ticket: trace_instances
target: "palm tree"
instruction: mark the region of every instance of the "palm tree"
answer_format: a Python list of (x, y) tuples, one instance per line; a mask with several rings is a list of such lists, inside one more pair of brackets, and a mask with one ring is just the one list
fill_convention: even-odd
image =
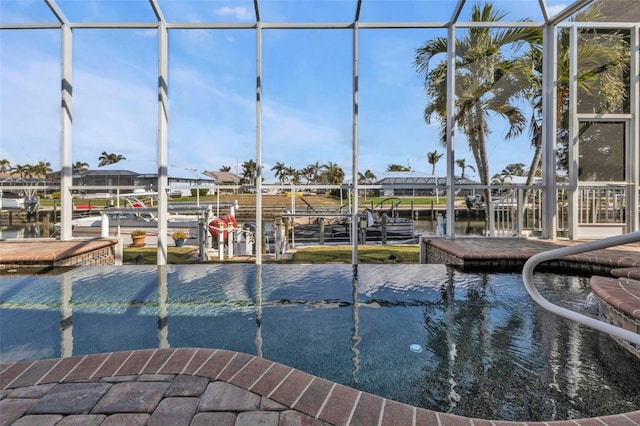
[[(435, 167), (437, 163), (444, 154), (438, 154), (436, 149), (432, 152), (428, 152), (427, 155), (428, 162), (432, 165), (432, 176), (435, 176)], [(434, 184), (435, 182), (436, 188), (435, 186), (436, 203), (439, 203), (439, 190), (437, 186), (438, 185), (437, 178), (436, 178)]]
[(322, 172), (322, 177), (323, 183), (331, 185), (338, 185), (343, 183), (345, 174), (343, 170), (335, 163), (329, 161), (328, 163), (321, 166)]
[(40, 161), (39, 163), (33, 166), (31, 166), (31, 173), (36, 176), (46, 177), (47, 174), (52, 172), (52, 170), (50, 162), (44, 161)]
[(305, 173), (309, 182), (318, 183), (320, 183), (321, 166), (317, 160), (316, 162), (307, 166), (304, 170), (308, 169), (307, 173)]
[(286, 177), (286, 166), (284, 163), (280, 162), (276, 162), (276, 163), (271, 169), (271, 171), (275, 171), (274, 176), (279, 180), (281, 185), (283, 185)]
[(23, 165), (17, 164), (14, 168), (10, 169), (10, 173), (13, 174), (19, 174), (20, 178), (24, 179), (32, 176), (32, 172), (33, 166), (27, 164)]
[(432, 151), (434, 152), (428, 152), (427, 154), (427, 158), (428, 162), (432, 165), (432, 176), (435, 176), (435, 167), (438, 162), (444, 155), (444, 153), (440, 154), (438, 154), (437, 150)]
[[(628, 95), (626, 90), (629, 67), (628, 55), (629, 49), (629, 42), (625, 35), (614, 30), (579, 29), (579, 37), (586, 39), (573, 48), (577, 50), (577, 74), (578, 96), (581, 111), (588, 107), (592, 113), (613, 112), (620, 107)], [(570, 72), (569, 68), (570, 54), (570, 31), (563, 29), (558, 34), (558, 48), (557, 105), (556, 118), (559, 126), (560, 166), (568, 168), (567, 148), (568, 144), (568, 121)], [(542, 108), (542, 56), (538, 55), (531, 58), (534, 65), (534, 76), (531, 87), (526, 96), (533, 108), (530, 124), (531, 143), (535, 150), (527, 177), (526, 185), (531, 185), (535, 176), (539, 174), (542, 156), (541, 134)], [(604, 4), (596, 2), (587, 9), (578, 13), (574, 20), (591, 22), (606, 21), (607, 17), (601, 12)]]
[(98, 167), (101, 167), (106, 165), (118, 163), (119, 161), (126, 160), (126, 159), (127, 158), (122, 155), (113, 153), (108, 153), (103, 151), (101, 155), (99, 157), (99, 162)]
[(369, 169), (367, 169), (364, 173), (360, 172), (359, 171), (359, 175), (358, 182), (361, 183), (366, 184), (370, 184), (374, 182), (376, 178), (376, 175)]
[(300, 170), (301, 177), (305, 178), (306, 183), (312, 183), (314, 179), (314, 171), (313, 166), (309, 165)]
[(385, 171), (392, 172), (396, 171), (407, 172), (412, 170), (409, 167), (398, 164), (388, 164), (387, 166), (387, 170)]
[[(360, 172), (358, 174), (358, 183), (366, 184), (370, 184), (374, 182), (376, 178), (376, 175), (369, 169), (367, 169), (364, 173)], [(367, 196), (367, 191), (364, 191), (365, 201)]]
[(89, 166), (89, 164), (85, 162), (77, 161), (72, 165), (72, 169), (73, 173), (81, 173), (88, 170)]
[[(493, 185), (497, 185), (501, 186), (509, 184), (510, 183), (506, 180), (512, 181), (512, 177), (511, 175), (501, 174), (496, 174), (492, 177), (491, 184)], [(498, 195), (502, 194), (505, 190), (501, 188), (496, 191)]]
[(521, 163), (512, 163), (508, 165), (502, 170), (501, 174), (507, 176), (526, 176), (528, 172), (525, 168), (525, 164)]
[[(481, 183), (485, 185), (489, 184), (489, 167), (486, 146), (486, 140), (489, 130), (487, 121), (490, 115), (499, 115), (509, 122), (509, 129), (505, 137), (512, 138), (519, 134), (525, 129), (527, 121), (520, 109), (513, 104), (512, 100), (522, 95), (530, 85), (530, 72), (518, 58), (526, 44), (532, 49), (540, 49), (541, 41), (540, 29), (524, 28), (497, 29), (483, 26), (470, 28), (465, 36), (456, 40), (456, 105), (455, 124), (462, 129), (466, 136), (477, 167)], [(426, 43), (418, 49), (414, 63), (418, 72), (425, 78), (425, 90), (429, 100), (424, 111), (424, 118), (429, 124), (433, 116), (440, 123), (442, 143), (446, 143), (447, 97), (454, 94), (448, 94), (446, 82), (447, 66), (445, 59), (434, 67), (430, 67), (432, 59), (447, 53), (448, 38), (440, 37)], [(472, 5), (471, 22), (499, 22), (506, 14), (495, 9), (492, 4), (487, 3), (483, 5), (477, 4)]]
[(511, 175), (500, 174), (496, 174), (492, 177), (491, 184), (494, 185), (503, 185), (507, 184), (507, 180), (511, 180), (512, 179)]
[(477, 170), (471, 165), (467, 165), (466, 163), (466, 159), (462, 158), (460, 159), (456, 159), (455, 161), (456, 165), (462, 169), (461, 176), (460, 176), (463, 180), (465, 176), (465, 169), (469, 168), (470, 169), (475, 172)]
[(374, 182), (376, 178), (375, 174), (369, 169), (367, 169), (364, 173), (359, 171), (358, 176), (358, 183), (365, 184), (370, 184)]
[(231, 166), (226, 166), (224, 165), (220, 167), (219, 171), (222, 172), (230, 172), (231, 170)]
[[(613, 30), (583, 29), (579, 29), (577, 46), (578, 72), (576, 79), (578, 87), (578, 112), (605, 113), (626, 112), (621, 107), (628, 98), (627, 87), (629, 83), (629, 53), (630, 49), (628, 34)], [(558, 108), (556, 112), (560, 130), (559, 144), (561, 155), (558, 163), (566, 169), (569, 163), (567, 156), (569, 141), (569, 83), (570, 79), (569, 66), (570, 47), (568, 29), (559, 33), (558, 48)], [(598, 2), (576, 16), (576, 20), (597, 22), (609, 20), (602, 13), (603, 4)], [(587, 126), (583, 126), (577, 131), (581, 134)]]
[(287, 180), (291, 183), (295, 185), (299, 184), (300, 183), (300, 179), (301, 173), (296, 169), (292, 167), (286, 167), (283, 171), (284, 176), (285, 180)]
[(256, 178), (257, 166), (256, 162), (252, 160), (249, 160), (242, 163), (242, 173), (241, 184), (245, 184), (254, 185)]
[(7, 173), (10, 168), (11, 170), (11, 165), (9, 160), (5, 159), (1, 159), (0, 162), (0, 173)]

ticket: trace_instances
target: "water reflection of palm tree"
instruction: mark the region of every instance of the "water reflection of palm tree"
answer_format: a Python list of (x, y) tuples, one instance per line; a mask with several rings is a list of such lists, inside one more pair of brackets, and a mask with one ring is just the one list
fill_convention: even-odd
[[(416, 385), (421, 387), (421, 406), (433, 408), (440, 411), (449, 411), (457, 414), (485, 418), (503, 418), (529, 404), (525, 402), (531, 392), (513, 392), (527, 386), (523, 383), (514, 386), (513, 377), (517, 381), (524, 378), (518, 370), (518, 360), (513, 359), (514, 342), (522, 337), (524, 323), (518, 310), (513, 309), (500, 326), (492, 325), (504, 314), (502, 305), (493, 303), (490, 297), (487, 274), (477, 275), (474, 283), (468, 283), (464, 294), (456, 293), (454, 273), (451, 269), (448, 282), (442, 287), (440, 299), (426, 306), (424, 316), (427, 333), (427, 347), (431, 348), (436, 362), (423, 368), (426, 378)], [(518, 417), (532, 414), (517, 413)]]

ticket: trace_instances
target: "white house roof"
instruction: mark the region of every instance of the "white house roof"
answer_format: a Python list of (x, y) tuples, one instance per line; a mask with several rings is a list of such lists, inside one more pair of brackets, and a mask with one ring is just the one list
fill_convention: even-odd
[[(446, 176), (435, 176), (425, 173), (410, 171), (412, 172), (382, 172), (377, 178), (375, 184), (382, 185), (413, 185), (426, 184), (431, 185), (435, 184), (437, 178), (440, 185), (446, 180)], [(466, 178), (456, 178), (455, 180), (457, 185), (464, 184), (475, 184), (479, 183)]]
[[(96, 168), (91, 170), (99, 172), (102, 171), (108, 172), (121, 171), (131, 171), (141, 175), (146, 175), (157, 176), (158, 172), (158, 166), (157, 162), (153, 161), (122, 160), (117, 163), (112, 164)], [(212, 178), (195, 170), (183, 168), (174, 167), (170, 165), (167, 172), (169, 179), (201, 180), (212, 181)]]

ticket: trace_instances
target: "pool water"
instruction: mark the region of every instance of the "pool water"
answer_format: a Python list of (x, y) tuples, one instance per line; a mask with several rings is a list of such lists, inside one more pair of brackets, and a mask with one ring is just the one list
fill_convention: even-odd
[[(9, 362), (114, 351), (166, 347), (200, 347), (228, 349), (261, 356), (324, 378), (411, 405), (476, 418), (528, 421), (542, 421), (598, 416), (636, 410), (640, 405), (640, 380), (640, 361), (603, 334), (560, 318), (537, 307), (528, 296), (518, 274), (460, 272), (441, 265), (234, 265), (115, 266), (78, 268), (58, 275), (32, 276), (3, 276), (0, 281), (0, 362)], [(536, 273), (534, 278), (544, 297), (571, 309), (597, 317), (597, 307), (591, 300), (587, 278)]]

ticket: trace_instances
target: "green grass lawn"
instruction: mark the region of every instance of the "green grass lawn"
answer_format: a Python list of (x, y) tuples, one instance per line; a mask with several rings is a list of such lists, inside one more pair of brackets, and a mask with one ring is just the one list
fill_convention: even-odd
[[(419, 247), (415, 245), (371, 245), (358, 247), (358, 262), (364, 264), (401, 263), (419, 263)], [(310, 264), (341, 263), (350, 264), (352, 260), (351, 246), (326, 246), (324, 247), (308, 247), (298, 248), (291, 258), (278, 261), (265, 261), (265, 263), (287, 263)], [(168, 264), (175, 264), (217, 263), (219, 260), (211, 260), (207, 262), (199, 262), (197, 248), (192, 247), (170, 247), (168, 253)], [(124, 247), (123, 262), (127, 264), (136, 264), (136, 257), (142, 254), (143, 258), (137, 264), (156, 265), (157, 253), (155, 247), (146, 247), (140, 248)], [(244, 263), (254, 263), (254, 258), (251, 258)], [(238, 262), (238, 260), (226, 260), (223, 262)]]
[[(366, 246), (358, 246), (358, 263), (369, 264), (396, 263), (419, 263), (419, 246), (415, 245), (370, 245)], [(305, 263), (312, 264), (335, 263), (346, 263), (348, 264), (352, 262), (352, 250), (350, 246), (328, 246), (326, 247), (319, 247), (299, 248), (294, 254), (290, 263)]]

